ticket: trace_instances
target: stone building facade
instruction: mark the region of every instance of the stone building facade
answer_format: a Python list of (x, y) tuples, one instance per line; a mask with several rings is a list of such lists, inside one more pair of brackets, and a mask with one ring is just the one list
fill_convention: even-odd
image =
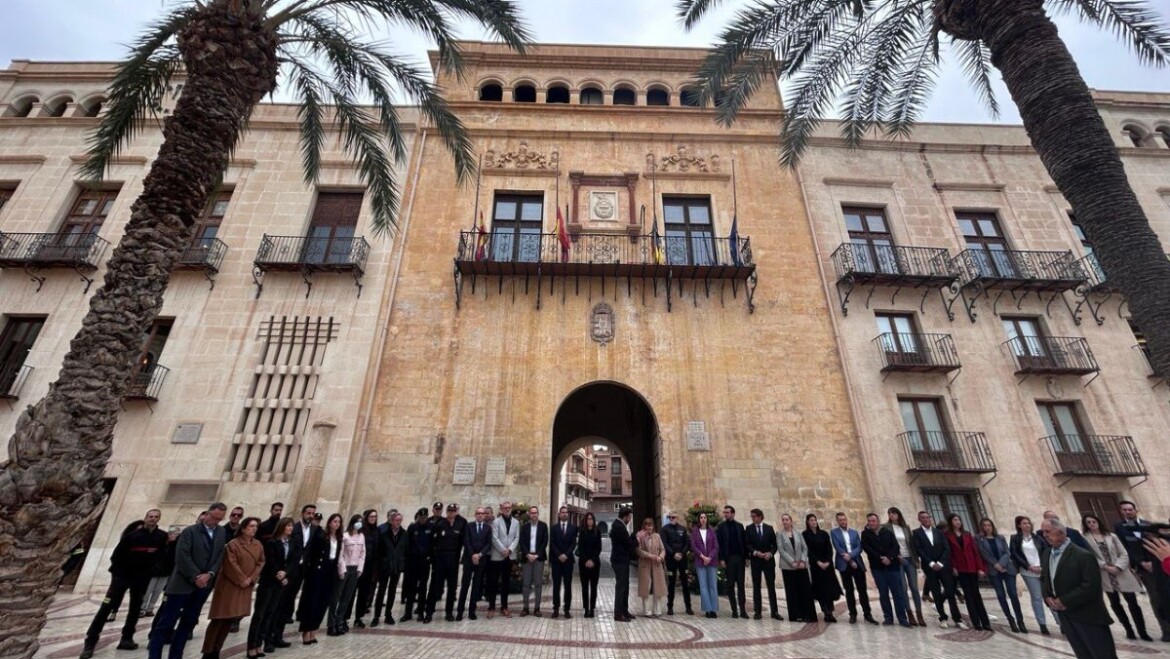
[[(442, 141), (405, 109), (410, 154), (398, 175), (404, 193), (395, 236), (373, 237), (356, 172), (340, 152), (329, 153), (321, 182), (306, 186), (299, 166), (295, 107), (263, 104), (229, 168), (220, 205), (212, 205), (182, 269), (172, 277), (160, 323), (146, 335), (133, 398), (125, 401), (107, 474), (110, 497), (78, 586), (99, 589), (118, 529), (157, 505), (166, 524), (190, 521), (213, 498), (262, 514), (274, 500), (332, 510), (411, 510), (441, 499), (470, 508), (507, 499), (548, 508), (565, 497), (571, 455), (592, 461), (592, 505), (612, 499), (597, 486), (598, 444), (623, 457), (622, 495), (642, 518), (701, 502), (797, 513), (862, 512), (891, 505), (994, 516), (1003, 528), (1014, 514), (1101, 508), (1116, 498), (1136, 498), (1150, 518), (1170, 513), (1166, 455), (1158, 446), (1169, 420), (1166, 385), (1151, 376), (1118, 296), (1092, 268), (1066, 210), (1018, 126), (922, 125), (910, 140), (846, 150), (827, 125), (796, 173), (778, 167), (779, 93), (763, 91), (732, 128), (718, 128), (684, 85), (704, 54), (694, 49), (543, 45), (524, 59), (495, 44), (467, 43), (465, 78), (439, 80), (483, 157), (480, 179), (459, 184)], [(0, 432), (11, 433), (20, 410), (46, 392), (113, 247), (150, 163), (161, 136), (149, 128), (118, 157), (106, 182), (94, 189), (78, 177), (87, 132), (97, 121), (110, 64), (14, 62), (0, 74), (0, 390)], [(1157, 232), (1170, 237), (1170, 97), (1109, 92), (1096, 95)], [(969, 276), (980, 267), (1032, 263), (968, 257), (955, 212), (994, 218), (1006, 245), (981, 234), (978, 248), (1057, 253), (1036, 263), (1065, 266), (1042, 284)], [(882, 240), (930, 257), (899, 261)], [(875, 313), (911, 315), (886, 319), (890, 332), (879, 330)], [(848, 269), (839, 274), (834, 256), (849, 252)]]

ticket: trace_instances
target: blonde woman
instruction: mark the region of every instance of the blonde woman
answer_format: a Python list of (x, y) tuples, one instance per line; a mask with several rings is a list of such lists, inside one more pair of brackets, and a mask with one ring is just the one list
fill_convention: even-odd
[[(659, 603), (666, 590), (665, 565), (665, 550), (652, 518), (646, 518), (637, 536), (638, 546), (638, 578), (639, 596), (642, 602), (643, 616), (659, 618)], [(647, 599), (652, 599), (652, 609), (648, 604)]]

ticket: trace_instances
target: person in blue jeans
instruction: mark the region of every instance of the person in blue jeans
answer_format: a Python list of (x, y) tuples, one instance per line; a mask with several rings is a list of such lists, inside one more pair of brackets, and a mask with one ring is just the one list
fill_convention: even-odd
[[(994, 589), (998, 600), (1012, 632), (1019, 633), (1029, 633), (1024, 623), (1017, 587), (1017, 568), (1012, 559), (1007, 540), (999, 534), (994, 522), (988, 518), (983, 518), (980, 522), (980, 533), (977, 537), (979, 552), (984, 561), (987, 577)], [(1009, 610), (1009, 599), (1011, 606)]]
[(861, 544), (870, 566), (870, 570), (879, 592), (879, 602), (883, 615), (883, 625), (893, 625), (896, 617), (897, 623), (903, 627), (912, 627), (908, 619), (907, 611), (908, 607), (901, 566), (900, 551), (896, 538), (891, 530), (880, 525), (880, 521), (877, 513), (868, 513), (866, 527), (861, 534)]
[(226, 538), (224, 529), (219, 526), (227, 511), (225, 503), (216, 502), (209, 507), (201, 522), (188, 527), (182, 531), (176, 543), (174, 568), (165, 592), (165, 602), (151, 632), (148, 654), (149, 659), (162, 659), (162, 651), (168, 637), (170, 638), (169, 659), (181, 659), (186, 644), (210, 595), (224, 555)]
[(701, 512), (698, 517), (697, 524), (691, 531), (691, 549), (695, 559), (695, 570), (699, 587), (701, 608), (706, 618), (716, 618), (719, 607), (717, 588), (717, 577), (719, 546), (715, 530), (710, 527), (707, 512)]

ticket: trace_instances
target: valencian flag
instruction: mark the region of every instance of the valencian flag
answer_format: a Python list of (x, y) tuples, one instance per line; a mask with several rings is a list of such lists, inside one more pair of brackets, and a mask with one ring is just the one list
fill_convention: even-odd
[(658, 220), (655, 216), (654, 221), (652, 235), (652, 256), (654, 264), (663, 264), (665, 261), (665, 255), (662, 248), (658, 225)]
[(557, 239), (560, 245), (561, 251), (561, 261), (566, 264), (569, 260), (569, 254), (571, 243), (560, 208), (558, 205), (556, 215), (557, 225), (556, 229), (557, 233)]
[(487, 249), (489, 236), (484, 224), (482, 211), (479, 212), (479, 223), (477, 227), (477, 233), (475, 259), (478, 261), (486, 261), (488, 258)]
[(733, 222), (729, 236), (729, 245), (732, 263), (734, 266), (739, 267), (743, 266), (742, 258), (739, 251), (738, 245), (739, 237), (737, 225), (737, 217), (733, 216)]

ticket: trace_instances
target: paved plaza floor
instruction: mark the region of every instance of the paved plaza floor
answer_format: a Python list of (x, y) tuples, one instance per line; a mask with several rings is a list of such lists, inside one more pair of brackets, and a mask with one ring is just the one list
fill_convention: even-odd
[[(267, 659), (302, 659), (310, 657), (337, 659), (413, 657), (443, 659), (481, 658), (568, 659), (574, 658), (675, 657), (761, 658), (766, 657), (901, 659), (960, 657), (968, 659), (1012, 659), (1073, 657), (1068, 644), (1053, 626), (1054, 636), (1041, 636), (1029, 615), (1030, 635), (1011, 634), (1001, 620), (993, 623), (996, 633), (939, 629), (935, 615), (927, 618), (930, 627), (908, 629), (848, 623), (845, 615), (838, 624), (802, 624), (769, 620), (765, 604), (764, 621), (732, 619), (724, 598), (718, 620), (686, 615), (679, 600), (675, 615), (618, 624), (604, 614), (612, 609), (613, 580), (602, 580), (597, 619), (584, 619), (575, 601), (572, 620), (550, 620), (549, 587), (544, 593), (545, 618), (486, 619), (481, 613), (477, 621), (444, 622), (439, 615), (431, 625), (413, 622), (356, 631), (342, 637), (328, 637), (321, 631), (318, 645), (303, 647), (293, 625), (286, 639), (295, 645), (269, 655)], [(86, 629), (98, 606), (98, 598), (63, 593), (57, 597), (41, 637), (40, 659), (71, 659), (79, 654)], [(142, 647), (137, 651), (115, 651), (122, 619), (121, 611), (117, 622), (107, 625), (94, 659), (139, 659), (146, 656), (146, 636), (150, 620), (141, 621), (136, 639)], [(1170, 643), (1127, 641), (1119, 624), (1112, 626), (1121, 658), (1170, 656)], [(239, 633), (230, 636), (221, 656), (244, 658), (248, 619)], [(198, 658), (206, 623), (202, 620), (184, 656)], [(992, 591), (982, 593), (993, 616), (999, 609)], [(632, 600), (635, 615), (640, 612), (640, 601)], [(788, 618), (780, 591), (781, 614)], [(518, 601), (510, 601), (514, 612), (519, 612)]]

